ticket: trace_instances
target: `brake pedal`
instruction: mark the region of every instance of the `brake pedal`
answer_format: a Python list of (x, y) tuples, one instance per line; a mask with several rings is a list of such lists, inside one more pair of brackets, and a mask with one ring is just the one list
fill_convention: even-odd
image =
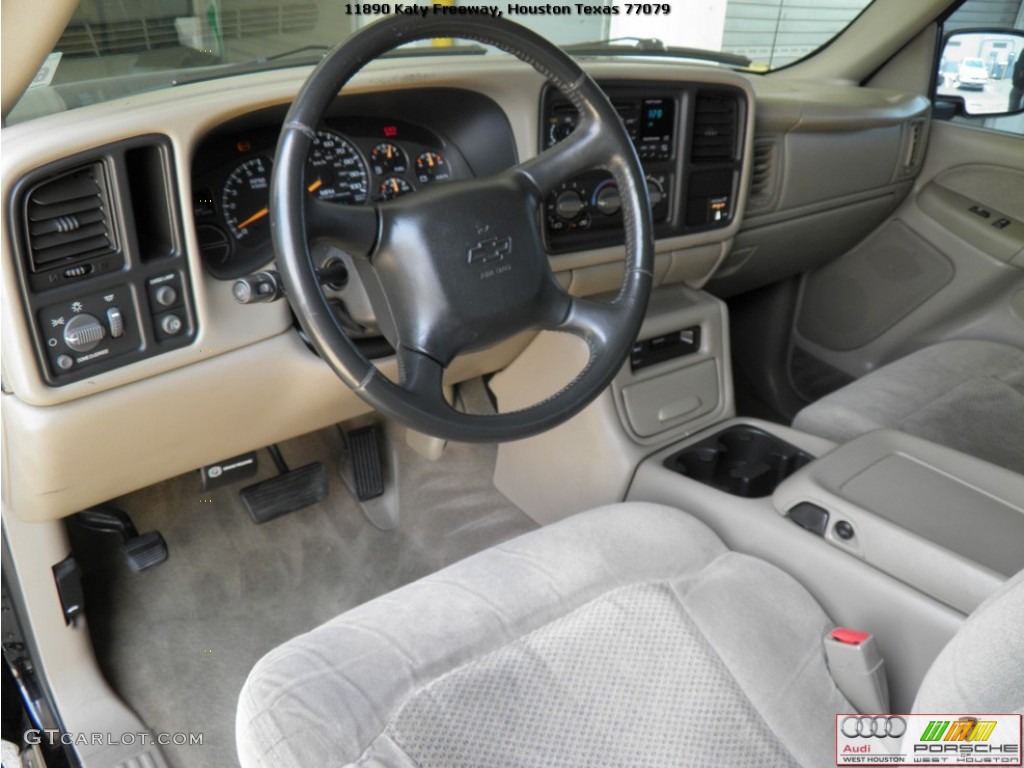
[(79, 525), (89, 530), (120, 535), (122, 539), (120, 550), (129, 568), (135, 573), (140, 573), (161, 564), (169, 558), (169, 551), (165, 541), (159, 531), (153, 531), (140, 535), (128, 514), (121, 510), (106, 506), (100, 506), (77, 513), (74, 518)]
[(261, 524), (325, 500), (328, 495), (328, 483), (326, 469), (322, 463), (315, 462), (293, 470), (288, 468), (276, 445), (267, 448), (280, 472), (279, 475), (243, 488), (240, 492), (241, 499), (254, 523)]

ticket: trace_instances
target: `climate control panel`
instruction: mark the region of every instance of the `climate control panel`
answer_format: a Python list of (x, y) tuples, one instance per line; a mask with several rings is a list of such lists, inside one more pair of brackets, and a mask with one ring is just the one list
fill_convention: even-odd
[[(563, 236), (591, 230), (595, 232), (621, 229), (623, 220), (621, 197), (616, 182), (609, 174), (602, 172), (592, 172), (562, 183), (548, 195), (545, 201), (545, 227), (549, 243), (555, 250), (571, 239)], [(668, 220), (671, 200), (672, 175), (667, 173), (650, 173), (646, 178), (648, 195), (655, 223)]]

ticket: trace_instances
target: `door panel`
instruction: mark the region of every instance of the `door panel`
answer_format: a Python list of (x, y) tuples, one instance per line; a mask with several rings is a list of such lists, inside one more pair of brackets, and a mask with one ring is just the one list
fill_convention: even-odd
[(819, 361), (821, 377), (836, 370), (856, 377), (931, 343), (952, 338), (989, 339), (1024, 348), (1024, 137), (936, 120), (931, 127), (926, 161), (910, 195), (870, 237), (840, 258), (805, 275), (793, 334), (794, 356), (801, 360), (802, 380), (793, 382), (809, 399), (821, 395), (806, 372), (807, 355)]

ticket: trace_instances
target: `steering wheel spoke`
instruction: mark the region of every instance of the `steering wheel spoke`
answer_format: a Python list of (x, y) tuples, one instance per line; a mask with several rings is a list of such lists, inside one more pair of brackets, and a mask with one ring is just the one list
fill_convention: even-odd
[(563, 319), (559, 322), (548, 325), (546, 329), (571, 333), (583, 339), (590, 349), (591, 358), (607, 354), (610, 350), (610, 341), (618, 327), (622, 322), (622, 308), (616, 304), (612, 304), (566, 295), (565, 305), (566, 309)]
[(443, 381), (444, 367), (427, 354), (399, 345), (396, 353), (399, 370), (399, 386), (422, 401), (425, 406), (435, 411), (448, 408), (443, 391)]
[(376, 247), (379, 238), (380, 216), (376, 205), (357, 206), (340, 204), (313, 197), (306, 204), (307, 230), (309, 240), (328, 240), (351, 256), (359, 258), (369, 258)]

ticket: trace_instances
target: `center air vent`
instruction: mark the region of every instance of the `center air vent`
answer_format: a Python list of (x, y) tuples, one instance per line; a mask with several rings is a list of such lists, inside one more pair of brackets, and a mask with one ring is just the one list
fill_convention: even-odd
[(697, 95), (695, 103), (691, 159), (695, 162), (731, 161), (735, 158), (738, 115), (737, 100), (732, 96), (719, 93), (702, 91)]
[(117, 245), (111, 220), (109, 200), (104, 169), (102, 163), (94, 163), (35, 186), (27, 195), (25, 205), (25, 221), (32, 272), (58, 267), (65, 267), (90, 259), (116, 253)]

